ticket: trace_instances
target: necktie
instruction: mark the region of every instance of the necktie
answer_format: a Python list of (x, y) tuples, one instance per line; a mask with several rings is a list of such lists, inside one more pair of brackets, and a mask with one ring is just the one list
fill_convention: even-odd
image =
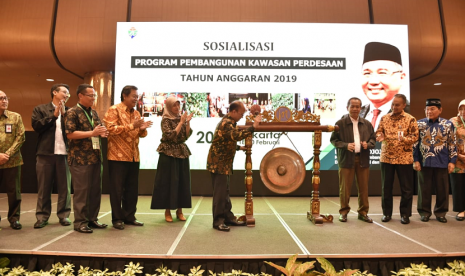
[(381, 111), (378, 109), (374, 109), (373, 112), (373, 117), (371, 122), (373, 127), (374, 129), (375, 127), (378, 116), (379, 115)]

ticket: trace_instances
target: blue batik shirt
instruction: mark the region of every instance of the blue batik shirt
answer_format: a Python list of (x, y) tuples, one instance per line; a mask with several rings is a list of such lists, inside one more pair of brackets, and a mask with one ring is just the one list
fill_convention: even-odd
[(437, 120), (433, 121), (427, 118), (422, 119), (417, 121), (419, 132), (419, 139), (414, 145), (413, 152), (414, 162), (420, 162), (423, 167), (444, 168), (448, 168), (448, 163), (456, 163), (457, 156), (455, 134), (455, 127), (451, 121), (439, 117)]

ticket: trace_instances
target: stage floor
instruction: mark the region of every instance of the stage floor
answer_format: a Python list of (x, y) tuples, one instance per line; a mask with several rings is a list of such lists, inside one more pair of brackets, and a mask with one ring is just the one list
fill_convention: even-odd
[[(37, 194), (23, 194), (21, 221), (23, 229), (18, 231), (10, 228), (7, 219), (7, 195), (0, 193), (0, 212), (2, 219), (0, 223), (0, 254), (21, 254), (67, 256), (112, 257), (156, 258), (177, 259), (247, 259), (259, 258), (263, 259), (286, 258), (297, 253), (303, 258), (320, 256), (328, 258), (430, 257), (461, 256), (465, 255), (465, 244), (461, 240), (465, 224), (455, 220), (455, 212), (447, 213), (448, 223), (444, 224), (435, 220), (433, 215), (429, 222), (421, 222), (415, 204), (411, 224), (401, 225), (398, 210), (394, 210), (393, 219), (387, 223), (381, 222), (382, 213), (380, 197), (370, 197), (370, 216), (374, 221), (373, 225), (357, 220), (356, 209), (350, 212), (347, 223), (338, 222), (339, 199), (335, 197), (321, 198), (321, 212), (334, 215), (334, 222), (316, 226), (306, 219), (306, 214), (310, 207), (310, 197), (254, 197), (254, 205), (255, 227), (231, 227), (231, 232), (220, 232), (212, 228), (211, 197), (192, 197), (192, 208), (183, 210), (188, 221), (182, 222), (175, 219), (172, 224), (164, 221), (164, 211), (149, 209), (151, 197), (139, 196), (137, 219), (146, 223), (143, 227), (127, 225), (124, 231), (111, 228), (111, 210), (108, 195), (103, 195), (99, 221), (110, 225), (107, 229), (96, 229), (93, 234), (84, 234), (73, 231), (73, 226), (62, 227), (54, 212), (47, 226), (41, 229), (33, 229)], [(234, 212), (238, 215), (244, 213), (244, 198), (232, 198)], [(53, 195), (52, 211), (56, 211), (57, 196)], [(352, 207), (357, 205), (357, 198), (351, 198)], [(398, 206), (400, 198), (395, 196), (394, 205)], [(452, 197), (449, 210), (452, 210)], [(415, 196), (414, 204), (418, 203)]]

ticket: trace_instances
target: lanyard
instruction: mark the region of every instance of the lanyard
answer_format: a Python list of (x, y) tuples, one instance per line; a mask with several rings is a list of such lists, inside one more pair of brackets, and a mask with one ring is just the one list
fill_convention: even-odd
[(465, 127), (465, 123), (462, 117), (460, 116), (458, 116), (461, 120), (464, 127)]
[(86, 116), (92, 127), (93, 128), (94, 128), (94, 124), (93, 115), (92, 118), (90, 117), (89, 116), (86, 111), (82, 108), (80, 104), (78, 104), (78, 107), (82, 109), (84, 112)]

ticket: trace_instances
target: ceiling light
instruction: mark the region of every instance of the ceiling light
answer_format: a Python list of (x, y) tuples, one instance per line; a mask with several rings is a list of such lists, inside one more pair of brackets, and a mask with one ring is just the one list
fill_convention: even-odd
[(442, 83), (434, 83), (434, 85), (442, 85)]
[(46, 81), (50, 81), (48, 82), (54, 81), (54, 79), (46, 79)]

